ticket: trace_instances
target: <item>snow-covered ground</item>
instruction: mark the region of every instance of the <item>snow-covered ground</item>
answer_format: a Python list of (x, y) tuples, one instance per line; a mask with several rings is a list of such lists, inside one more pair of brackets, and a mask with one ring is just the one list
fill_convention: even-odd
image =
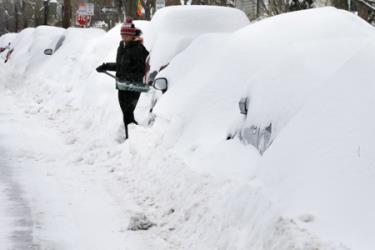
[(114, 170), (103, 168), (97, 168), (89, 164), (77, 164), (78, 159), (73, 160), (68, 156), (71, 152), (66, 137), (61, 135), (52, 124), (45, 123), (32, 113), (27, 113), (27, 103), (15, 103), (14, 95), (6, 91), (1, 94), (2, 109), (0, 110), (1, 176), (1, 212), (0, 249), (128, 249), (166, 249), (162, 240), (157, 237), (132, 232), (127, 230), (130, 218), (143, 211), (136, 202), (123, 191), (128, 188), (121, 180), (121, 176), (113, 178), (108, 173)]
[[(130, 139), (124, 142), (121, 113), (112, 79), (95, 71), (95, 67), (105, 61), (114, 61), (119, 38), (119, 25), (107, 33), (97, 29), (61, 29), (49, 27), (40, 27), (0, 37), (0, 47), (12, 42), (14, 51), (7, 63), (0, 62), (0, 203), (0, 249), (14, 248), (17, 244), (32, 245), (37, 249), (258, 249), (266, 250), (315, 249), (374, 249), (375, 203), (373, 199), (375, 187), (375, 120), (373, 116), (375, 85), (372, 68), (375, 63), (375, 29), (350, 13), (330, 8), (323, 8), (280, 15), (244, 27), (242, 18), (233, 33), (207, 34), (200, 37), (173, 59), (168, 67), (159, 74), (169, 80), (169, 89), (163, 96), (156, 90), (141, 97), (137, 113), (139, 119), (155, 119), (130, 128)], [(272, 143), (261, 157), (256, 148), (240, 139), (250, 126), (265, 127), (272, 123)], [(146, 231), (127, 230), (133, 216), (145, 215), (155, 225)], [(145, 45), (150, 49), (153, 45), (153, 36), (148, 33), (153, 24), (140, 21), (137, 25), (144, 29)], [(53, 46), (62, 35), (66, 37), (62, 46), (51, 56), (43, 55), (43, 49)], [(251, 99), (247, 116), (240, 114), (237, 102), (243, 97)], [(150, 104), (157, 96), (158, 100), (152, 115), (148, 114)], [(11, 209), (21, 203), (22, 215)], [(175, 10), (166, 8), (165, 15), (170, 14)]]

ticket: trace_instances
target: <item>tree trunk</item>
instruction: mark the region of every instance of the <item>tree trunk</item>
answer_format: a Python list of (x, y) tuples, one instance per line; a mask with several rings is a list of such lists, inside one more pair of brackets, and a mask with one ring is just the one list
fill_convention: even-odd
[(126, 10), (126, 16), (128, 17), (132, 17), (133, 19), (136, 15), (136, 4), (135, 0), (128, 0), (127, 2), (125, 12)]
[(180, 5), (181, 4), (180, 0), (165, 0), (165, 6), (167, 6)]
[(18, 16), (18, 12), (17, 3), (14, 3), (14, 7), (15, 15), (14, 13), (15, 17), (15, 32), (19, 31), (18, 30), (18, 25), (19, 27), (18, 22), (19, 24)]
[(68, 28), (70, 27), (71, 15), (71, 4), (70, 0), (64, 0), (63, 13), (63, 17), (62, 24), (63, 28)]

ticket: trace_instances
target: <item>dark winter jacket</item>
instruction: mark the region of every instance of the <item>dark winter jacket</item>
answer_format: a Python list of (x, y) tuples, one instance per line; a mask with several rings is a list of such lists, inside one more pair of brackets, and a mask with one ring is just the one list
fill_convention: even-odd
[(138, 82), (142, 82), (145, 74), (145, 69), (146, 67), (145, 62), (147, 57), (149, 53), (146, 49), (141, 42), (137, 41), (127, 43), (126, 45), (121, 41), (118, 48), (117, 52), (116, 63), (107, 63), (107, 70), (116, 71), (116, 76), (119, 80), (124, 81)]

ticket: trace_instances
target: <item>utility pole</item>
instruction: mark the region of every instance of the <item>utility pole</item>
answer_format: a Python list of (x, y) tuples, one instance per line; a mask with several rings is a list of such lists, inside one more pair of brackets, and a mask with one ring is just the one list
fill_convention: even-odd
[(70, 27), (71, 13), (71, 5), (70, 0), (64, 0), (63, 11), (63, 17), (62, 24), (63, 28), (68, 28)]

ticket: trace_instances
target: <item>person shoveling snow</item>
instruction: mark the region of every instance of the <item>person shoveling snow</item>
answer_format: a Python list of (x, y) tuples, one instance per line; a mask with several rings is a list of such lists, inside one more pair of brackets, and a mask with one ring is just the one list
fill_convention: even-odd
[(140, 95), (141, 90), (129, 89), (130, 84), (132, 86), (144, 85), (143, 82), (146, 70), (146, 59), (149, 53), (143, 45), (141, 36), (141, 31), (135, 27), (131, 18), (127, 18), (121, 29), (121, 34), (122, 40), (119, 45), (117, 52), (116, 61), (115, 63), (104, 63), (95, 69), (99, 72), (116, 71), (116, 79), (117, 77), (116, 87), (118, 90), (118, 96), (121, 109), (123, 114), (123, 118), (125, 129), (125, 139), (128, 139), (128, 131), (127, 126), (132, 123), (137, 124), (134, 118), (134, 111)]

